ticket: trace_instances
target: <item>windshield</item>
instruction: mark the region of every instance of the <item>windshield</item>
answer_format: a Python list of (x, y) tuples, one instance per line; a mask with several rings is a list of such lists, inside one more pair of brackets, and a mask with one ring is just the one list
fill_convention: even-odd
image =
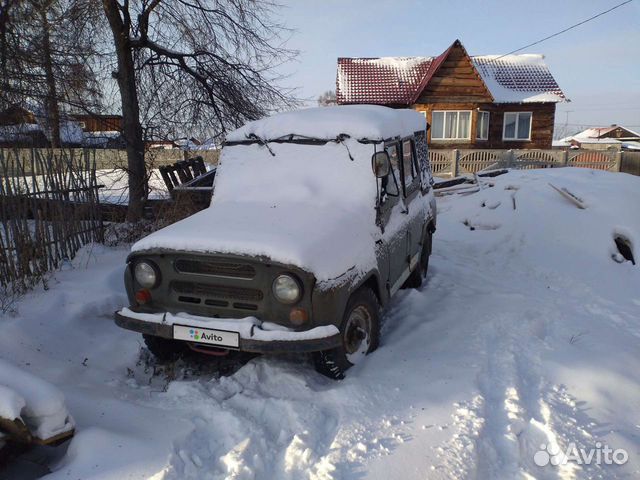
[(374, 149), (373, 145), (349, 140), (343, 144), (329, 143), (322, 145), (305, 145), (285, 143), (269, 143), (269, 149), (258, 144), (226, 146), (223, 150), (215, 179), (212, 206), (230, 202), (252, 202), (275, 208), (284, 204), (294, 204), (302, 208), (331, 205), (337, 208), (362, 209), (367, 214), (373, 214), (376, 196), (376, 185), (370, 162)]

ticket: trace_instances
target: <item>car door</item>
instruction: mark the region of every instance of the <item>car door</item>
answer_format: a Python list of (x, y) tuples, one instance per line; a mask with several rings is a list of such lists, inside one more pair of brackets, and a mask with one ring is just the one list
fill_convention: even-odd
[(387, 268), (386, 281), (387, 290), (391, 293), (395, 292), (407, 266), (404, 260), (407, 255), (407, 230), (402, 217), (405, 208), (403, 196), (401, 173), (401, 148), (399, 142), (392, 142), (385, 145), (391, 161), (391, 167), (389, 175), (381, 180), (380, 191), (378, 202), (378, 217), (377, 221), (382, 231), (381, 241), (385, 256), (384, 263)]
[[(402, 180), (406, 210), (407, 233), (408, 237), (407, 244), (407, 262), (413, 270), (418, 260), (422, 249), (423, 234), (425, 227), (426, 220), (420, 200), (418, 197), (422, 197), (421, 180), (421, 168), (417, 159), (415, 144), (413, 138), (405, 138), (402, 142)], [(417, 208), (420, 212), (416, 211)]]

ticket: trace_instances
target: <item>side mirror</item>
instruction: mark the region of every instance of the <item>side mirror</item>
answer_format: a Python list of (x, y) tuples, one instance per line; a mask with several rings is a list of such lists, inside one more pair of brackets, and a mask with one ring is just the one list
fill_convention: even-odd
[(374, 174), (377, 178), (383, 178), (389, 175), (390, 169), (391, 164), (389, 155), (387, 151), (381, 151), (373, 154), (372, 159), (372, 167)]

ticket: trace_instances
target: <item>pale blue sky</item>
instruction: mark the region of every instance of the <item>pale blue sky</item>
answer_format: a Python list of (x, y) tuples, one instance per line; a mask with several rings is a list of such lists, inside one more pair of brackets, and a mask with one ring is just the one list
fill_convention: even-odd
[[(283, 0), (286, 7), (282, 9), (284, 23), (295, 30), (288, 45), (301, 51), (298, 62), (287, 69), (292, 72), (287, 83), (300, 88), (300, 96), (314, 98), (324, 91), (335, 88), (336, 60), (339, 56), (426, 56), (441, 54), (457, 37), (462, 41), (470, 55), (503, 54), (549, 35), (620, 3), (623, 0), (546, 0), (524, 1), (480, 0), (476, 1), (416, 0), (393, 1), (375, 0)], [(583, 125), (607, 125), (613, 123), (632, 126), (640, 131), (640, 0), (634, 1), (573, 30), (528, 49), (521, 53), (542, 53), (558, 83), (572, 102), (558, 105), (556, 123), (564, 124), (569, 110), (569, 134)]]

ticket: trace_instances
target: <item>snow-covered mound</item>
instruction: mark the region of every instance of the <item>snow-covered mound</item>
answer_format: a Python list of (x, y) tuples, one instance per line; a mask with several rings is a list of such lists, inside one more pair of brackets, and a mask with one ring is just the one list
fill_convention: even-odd
[(73, 430), (74, 422), (66, 407), (63, 394), (55, 387), (47, 382), (5, 361), (0, 358), (0, 417), (10, 420), (21, 419), (26, 425), (34, 436), (42, 440), (46, 440)]
[[(476, 247), (493, 244), (497, 238), (503, 240), (506, 248), (516, 236), (520, 241), (511, 248), (518, 261), (536, 270), (550, 269), (562, 276), (575, 276), (597, 282), (611, 274), (615, 280), (631, 279), (636, 269), (618, 265), (611, 259), (622, 260), (613, 238), (624, 236), (636, 250), (635, 257), (640, 258), (640, 216), (634, 207), (640, 199), (639, 178), (634, 176), (580, 168), (563, 168), (531, 171), (515, 171), (488, 181), (496, 185), (471, 195), (440, 199), (440, 206), (448, 220), (454, 220), (455, 232), (466, 230), (475, 231), (474, 242)], [(568, 191), (582, 201), (586, 208), (582, 210), (555, 190), (551, 185)], [(505, 258), (512, 252), (504, 251)]]
[[(128, 249), (84, 249), (74, 261), (75, 269), (58, 273), (47, 291), (38, 291), (22, 300), (16, 317), (0, 317), (0, 355), (64, 389), (80, 431), (50, 478), (259, 479), (533, 479), (640, 478), (639, 396), (640, 388), (640, 266), (620, 259), (612, 237), (622, 232), (630, 242), (637, 262), (640, 237), (640, 177), (575, 168), (516, 171), (486, 181), (495, 184), (476, 193), (438, 198), (439, 213), (428, 280), (420, 290), (401, 291), (386, 313), (380, 347), (338, 384), (321, 377), (301, 358), (258, 357), (229, 377), (155, 375), (139, 361), (140, 337), (113, 325), (111, 313), (126, 303), (121, 274)], [(599, 448), (624, 449), (629, 455), (625, 465), (608, 465), (594, 457), (589, 465), (572, 462), (538, 466), (535, 460), (572, 444), (586, 452)], [(567, 189), (587, 204), (582, 211), (547, 184)]]

